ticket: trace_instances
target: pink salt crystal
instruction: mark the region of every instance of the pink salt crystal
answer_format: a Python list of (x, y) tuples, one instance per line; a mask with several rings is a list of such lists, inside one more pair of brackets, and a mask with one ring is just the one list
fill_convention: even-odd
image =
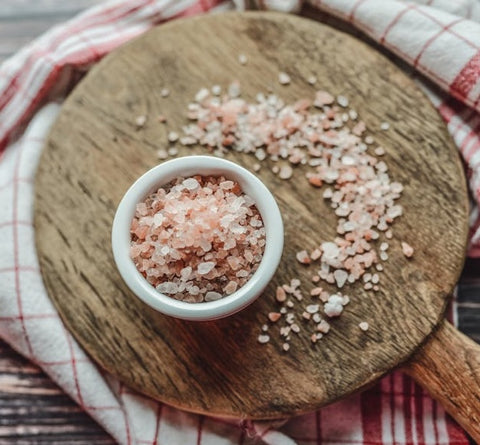
[(279, 302), (284, 302), (286, 299), (286, 294), (285, 290), (281, 287), (279, 285), (276, 290), (276, 300)]
[(306, 250), (301, 250), (303, 251), (297, 252), (296, 257), (297, 261), (298, 261), (303, 264), (310, 264), (311, 261)]
[(311, 176), (308, 180), (310, 184), (314, 186), (315, 187), (320, 187), (323, 185), (323, 181), (317, 176)]
[(311, 318), (311, 314), (305, 311), (302, 313), (302, 317), (307, 320), (310, 320)]
[(223, 290), (224, 290), (225, 294), (229, 295), (233, 293), (237, 290), (238, 284), (237, 282), (233, 281), (229, 281), (229, 282), (225, 287)]
[(320, 287), (315, 287), (317, 288), (312, 289), (310, 293), (311, 296), (319, 296), (323, 291), (324, 290)]
[(325, 320), (321, 320), (319, 324), (317, 326), (317, 330), (325, 334), (326, 334), (329, 332), (330, 328), (330, 324)]
[(329, 105), (333, 103), (335, 99), (331, 94), (325, 91), (317, 91), (315, 96), (314, 105), (315, 107), (319, 107), (320, 108), (326, 105)]
[(296, 333), (299, 333), (300, 331), (300, 326), (295, 323), (294, 322), (291, 326), (291, 330)]
[(233, 270), (237, 270), (241, 267), (241, 263), (238, 257), (229, 256), (227, 259), (227, 262), (229, 265)]
[(413, 256), (414, 250), (409, 244), (405, 242), (401, 242), (402, 251), (404, 255), (408, 258), (410, 258)]
[(310, 255), (311, 260), (315, 261), (319, 259), (320, 258), (322, 254), (321, 250), (317, 248), (318, 249), (313, 250)]
[(314, 283), (318, 283), (320, 281), (320, 277), (318, 275), (314, 275), (312, 278), (312, 282)]
[(269, 320), (274, 323), (280, 319), (281, 318), (281, 314), (278, 312), (270, 312), (268, 315)]

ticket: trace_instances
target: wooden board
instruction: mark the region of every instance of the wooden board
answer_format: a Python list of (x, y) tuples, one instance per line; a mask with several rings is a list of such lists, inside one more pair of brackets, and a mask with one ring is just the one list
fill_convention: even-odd
[[(46, 287), (69, 329), (101, 366), (137, 390), (189, 411), (237, 417), (270, 418), (306, 412), (360, 389), (407, 359), (441, 319), (447, 299), (459, 275), (464, 257), (467, 229), (467, 201), (465, 181), (458, 155), (441, 120), (425, 96), (393, 64), (361, 42), (314, 22), (281, 14), (249, 13), (208, 16), (163, 25), (111, 54), (95, 67), (67, 100), (47, 142), (37, 177), (35, 216), (38, 252)], [(185, 122), (185, 107), (200, 87), (218, 84), (225, 86), (234, 79), (240, 80), (247, 99), (269, 87), (287, 101), (314, 94), (315, 89), (304, 80), (314, 73), (323, 89), (347, 96), (385, 151), (392, 178), (406, 184), (402, 200), (406, 213), (395, 225), (394, 245), (382, 279), (382, 290), (374, 296), (357, 285), (346, 289), (353, 301), (325, 338), (313, 347), (307, 335), (293, 338), (290, 354), (281, 353), (278, 339), (265, 346), (255, 341), (267, 313), (275, 308), (274, 287), (298, 275), (307, 283), (312, 271), (296, 262), (294, 253), (302, 247), (312, 248), (335, 234), (335, 217), (317, 189), (310, 188), (297, 170), (297, 180), (282, 181), (265, 168), (258, 174), (275, 195), (285, 218), (286, 248), (276, 276), (260, 299), (241, 313), (227, 319), (206, 323), (187, 322), (165, 317), (133, 298), (115, 268), (110, 247), (110, 230), (115, 209), (124, 192), (139, 175), (158, 163), (155, 150), (164, 146), (168, 129), (180, 129)], [(401, 239), (416, 247), (415, 258), (409, 262), (398, 247)], [(232, 153), (227, 157), (251, 168), (256, 159)], [(288, 71), (293, 83), (287, 87), (277, 84), (278, 71)], [(148, 115), (146, 126), (140, 130), (135, 127), (136, 116)], [(358, 322), (365, 320), (372, 326), (367, 333), (359, 333)], [(201, 147), (180, 150), (181, 155), (204, 153)], [(168, 127), (155, 121), (159, 112), (168, 116)], [(249, 61), (245, 67), (238, 64), (238, 53), (247, 54)], [(393, 127), (385, 133), (378, 128), (386, 119)], [(159, 96), (163, 86), (172, 90), (169, 99)]]

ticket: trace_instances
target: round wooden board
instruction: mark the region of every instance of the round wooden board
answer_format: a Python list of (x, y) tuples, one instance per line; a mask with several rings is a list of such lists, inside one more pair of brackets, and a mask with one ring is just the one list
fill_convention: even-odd
[[(363, 43), (321, 24), (289, 15), (260, 13), (230, 14), (175, 21), (155, 29), (110, 54), (93, 69), (68, 98), (49, 136), (37, 175), (35, 217), (37, 247), (45, 284), (66, 325), (84, 348), (105, 369), (138, 391), (186, 410), (217, 415), (256, 418), (273, 418), (309, 411), (362, 388), (407, 359), (440, 320), (463, 263), (467, 230), (467, 194), (461, 162), (438, 114), (414, 84), (389, 61)], [(283, 213), (286, 231), (286, 245), (279, 271), (263, 295), (249, 308), (230, 318), (214, 322), (186, 322), (161, 315), (140, 302), (127, 290), (114, 265), (110, 244), (110, 232), (115, 209), (127, 187), (140, 175), (157, 163), (156, 150), (166, 145), (167, 131), (184, 126), (186, 105), (201, 87), (217, 84), (225, 87), (234, 79), (241, 80), (244, 96), (251, 99), (270, 88), (288, 102), (313, 95), (316, 90), (305, 81), (312, 73), (318, 77), (317, 87), (347, 96), (378, 142), (384, 147), (391, 177), (406, 186), (401, 199), (406, 213), (395, 223), (390, 258), (381, 277), (381, 291), (375, 294), (364, 291), (360, 283), (344, 289), (353, 299), (342, 316), (332, 322), (332, 331), (314, 346), (306, 333), (293, 337), (290, 353), (282, 353), (278, 334), (265, 346), (256, 340), (268, 312), (276, 309), (275, 287), (299, 276), (306, 284), (303, 289), (308, 294), (313, 267), (299, 265), (294, 253), (303, 248), (312, 249), (335, 234), (336, 218), (318, 191), (307, 184), (302, 167), (295, 171), (295, 180), (281, 181), (265, 166), (258, 174), (274, 194)], [(257, 159), (230, 152), (227, 158), (251, 168)], [(399, 246), (402, 239), (416, 248), (413, 260), (406, 260)], [(276, 80), (281, 69), (292, 76), (291, 86), (281, 86)], [(180, 148), (180, 155), (205, 153), (201, 147)], [(149, 117), (144, 128), (137, 129), (134, 119), (141, 114)], [(357, 328), (360, 321), (367, 321), (371, 328), (364, 334)], [(247, 54), (248, 64), (242, 67), (238, 62), (239, 53)], [(390, 131), (379, 131), (382, 120), (392, 123)], [(168, 116), (168, 125), (157, 123), (159, 113)], [(169, 98), (161, 98), (160, 91), (164, 86), (171, 90)]]

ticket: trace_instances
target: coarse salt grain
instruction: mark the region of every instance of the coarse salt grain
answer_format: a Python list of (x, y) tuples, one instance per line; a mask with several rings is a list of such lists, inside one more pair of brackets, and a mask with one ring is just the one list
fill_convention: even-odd
[(168, 141), (174, 143), (172, 142), (176, 142), (179, 138), (179, 136), (177, 132), (171, 131), (168, 135)]
[(414, 253), (414, 249), (407, 243), (405, 242), (401, 242), (402, 251), (404, 255), (408, 258), (410, 258), (412, 257)]
[(276, 298), (279, 303), (283, 303), (287, 298), (287, 295), (284, 289), (280, 286), (278, 288), (277, 286)]
[(159, 149), (156, 154), (157, 154), (158, 159), (164, 160), (164, 159), (168, 158), (168, 154), (167, 150), (163, 149)]
[(286, 73), (284, 72), (280, 72), (278, 76), (278, 80), (280, 84), (285, 85), (290, 84), (291, 80), (290, 76)]
[(345, 108), (346, 107), (349, 105), (349, 101), (347, 97), (340, 95), (338, 96), (337, 97), (337, 102), (340, 106)]
[(259, 335), (258, 338), (257, 337), (259, 343), (264, 344), (268, 343), (270, 340), (270, 336), (265, 334), (266, 335)]
[(280, 319), (282, 314), (278, 312), (270, 312), (268, 315), (268, 317), (271, 322), (275, 322), (279, 320)]
[(241, 54), (238, 56), (238, 60), (241, 65), (246, 65), (246, 64), (248, 60), (246, 55), (245, 54)]
[(329, 297), (328, 301), (324, 304), (324, 310), (325, 314), (329, 317), (338, 317), (343, 311), (343, 304), (342, 306), (343, 299), (340, 295), (336, 294), (334, 294)]
[(279, 177), (282, 179), (289, 179), (291, 178), (293, 173), (293, 169), (288, 165), (286, 165), (281, 167), (279, 173)]
[(363, 331), (367, 331), (369, 328), (369, 324), (366, 322), (363, 322), (359, 323), (359, 328)]
[(147, 118), (145, 115), (139, 115), (141, 116), (137, 116), (135, 120), (135, 125), (139, 128), (145, 127), (144, 126), (146, 122)]
[(163, 88), (160, 93), (163, 98), (165, 98), (169, 96), (170, 92), (168, 88)]
[(326, 334), (329, 332), (330, 328), (330, 324), (325, 320), (321, 320), (317, 326), (317, 330), (325, 334)]
[(301, 250), (303, 251), (297, 252), (296, 257), (297, 261), (298, 261), (303, 264), (310, 264), (311, 262), (311, 260), (306, 250)]

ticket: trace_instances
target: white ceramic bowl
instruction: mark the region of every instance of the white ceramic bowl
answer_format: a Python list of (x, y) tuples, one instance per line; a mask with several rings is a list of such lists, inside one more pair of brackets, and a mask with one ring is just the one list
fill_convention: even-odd
[[(117, 209), (112, 228), (112, 245), (114, 258), (118, 269), (125, 282), (137, 297), (153, 308), (165, 314), (182, 319), (203, 321), (221, 318), (237, 312), (251, 303), (260, 295), (276, 271), (283, 251), (284, 237), (282, 217), (274, 197), (263, 183), (254, 175), (244, 168), (232, 162), (220, 158), (208, 156), (187, 156), (165, 162), (146, 172), (126, 192)], [(253, 198), (262, 217), (266, 231), (266, 244), (263, 257), (255, 273), (246, 284), (232, 294), (216, 301), (197, 303), (189, 303), (180, 301), (158, 292), (142, 275), (137, 269), (129, 254), (131, 237), (130, 228), (137, 203), (141, 202), (147, 195), (179, 176), (185, 177), (196, 175), (224, 176), (238, 182), (244, 192)]]

